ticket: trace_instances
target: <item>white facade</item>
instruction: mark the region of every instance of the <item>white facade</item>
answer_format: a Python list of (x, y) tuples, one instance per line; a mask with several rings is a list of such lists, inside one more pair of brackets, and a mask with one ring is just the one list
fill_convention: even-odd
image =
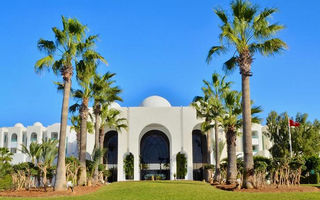
[[(174, 174), (176, 174), (176, 156), (179, 152), (183, 152), (187, 158), (187, 167), (188, 171), (185, 179), (192, 180), (194, 179), (193, 175), (194, 161), (193, 155), (194, 151), (193, 136), (193, 131), (200, 130), (201, 120), (196, 118), (196, 111), (191, 106), (179, 107), (174, 107), (164, 98), (157, 96), (152, 96), (145, 99), (139, 107), (121, 107), (117, 104), (111, 105), (122, 111), (121, 116), (127, 118), (128, 130), (123, 130), (117, 134), (117, 180), (122, 181), (126, 180), (123, 167), (123, 159), (128, 153), (132, 153), (134, 157), (134, 180), (141, 180), (140, 160), (142, 155), (141, 148), (141, 142), (150, 134), (152, 137), (152, 131), (156, 131), (163, 134), (162, 138), (167, 138), (169, 150), (169, 159), (170, 179), (174, 179)], [(15, 152), (15, 148), (19, 148), (21, 143), (29, 145), (32, 139), (36, 139), (31, 137), (33, 133), (37, 134), (36, 142), (40, 142), (46, 138), (51, 138), (59, 135), (59, 124), (55, 124), (44, 128), (40, 123), (36, 123), (32, 126), (25, 127), (21, 124), (17, 124), (13, 127), (4, 128), (0, 128), (0, 147), (8, 147), (13, 152)], [(259, 124), (252, 124), (252, 131), (253, 136), (252, 141), (254, 154), (265, 156), (269, 156), (267, 149), (270, 147), (270, 142), (262, 134), (264, 127)], [(74, 131), (70, 131), (70, 127), (68, 127), (67, 136), (67, 156), (77, 155), (76, 135)], [(94, 145), (94, 134), (88, 134), (87, 141), (87, 147), (88, 157), (92, 153)], [(23, 162), (29, 160), (21, 152), (17, 151), (14, 155), (13, 163)], [(242, 138), (241, 134), (237, 139), (237, 154), (243, 155), (242, 148)], [(152, 145), (148, 144), (145, 148), (149, 145), (150, 149), (143, 152), (150, 157), (148, 151), (153, 152), (158, 151)], [(225, 141), (225, 136), (222, 129), (219, 129), (219, 139)], [(105, 143), (111, 130), (107, 128), (105, 130)], [(222, 155), (222, 159), (227, 156), (225, 145)], [(11, 140), (13, 134), (17, 134), (17, 143), (15, 139)], [(211, 130), (212, 135), (211, 138), (214, 138), (214, 130)], [(214, 161), (213, 156), (211, 152), (211, 160)]]
[[(21, 146), (22, 144), (28, 147), (33, 142), (42, 143), (43, 140), (52, 139), (59, 139), (60, 125), (59, 123), (54, 124), (47, 127), (44, 127), (39, 121), (30, 126), (25, 127), (20, 123), (15, 124), (14, 127), (4, 127), (0, 128), (0, 147), (5, 147), (9, 149), (13, 154), (14, 152), (12, 163), (15, 164), (23, 162), (30, 161), (30, 159), (26, 155), (21, 152)], [(67, 128), (67, 137), (66, 156), (77, 156), (76, 132), (70, 130), (70, 125)]]

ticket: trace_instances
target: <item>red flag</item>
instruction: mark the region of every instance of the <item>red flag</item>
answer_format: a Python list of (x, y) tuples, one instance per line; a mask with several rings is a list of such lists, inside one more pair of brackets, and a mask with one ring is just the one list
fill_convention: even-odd
[(294, 120), (289, 120), (290, 126), (292, 126), (296, 127), (300, 126), (300, 123), (293, 121)]

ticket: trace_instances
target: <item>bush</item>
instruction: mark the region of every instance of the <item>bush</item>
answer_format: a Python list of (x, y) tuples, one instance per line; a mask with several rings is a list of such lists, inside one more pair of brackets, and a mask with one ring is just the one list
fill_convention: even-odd
[(2, 177), (0, 177), (0, 191), (2, 190), (6, 190), (11, 189), (12, 185), (12, 179), (11, 175), (8, 174)]
[(211, 169), (212, 170), (216, 169), (214, 168), (216, 167), (212, 164), (205, 164), (204, 167), (204, 169), (209, 170)]
[(103, 175), (108, 178), (109, 177), (112, 175), (111, 171), (109, 170), (103, 170)]
[(184, 179), (187, 173), (187, 160), (185, 154), (179, 152), (176, 157), (177, 163), (177, 178), (180, 179)]
[(320, 159), (318, 155), (314, 155), (316, 156), (311, 156), (305, 159), (306, 172), (307, 171), (311, 172), (309, 171), (314, 170), (316, 172), (320, 172)]
[(105, 169), (106, 168), (104, 164), (99, 164), (98, 167), (98, 171), (102, 171), (102, 173)]
[(316, 173), (312, 174), (308, 175), (310, 176), (305, 177), (301, 177), (301, 179), (300, 183), (303, 184), (319, 184), (320, 180), (320, 176), (319, 173)]
[(134, 177), (134, 157), (132, 153), (129, 153), (129, 154), (125, 156), (124, 161), (124, 168), (126, 179), (133, 179)]

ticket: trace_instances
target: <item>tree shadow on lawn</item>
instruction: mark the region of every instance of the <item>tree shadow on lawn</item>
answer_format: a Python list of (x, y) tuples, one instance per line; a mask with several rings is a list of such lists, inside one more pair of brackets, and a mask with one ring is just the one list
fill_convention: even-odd
[(157, 181), (150, 181), (150, 183), (164, 184), (181, 185), (181, 184), (188, 185), (207, 185), (207, 183), (206, 182), (198, 181), (182, 180), (168, 180), (166, 181), (161, 180)]

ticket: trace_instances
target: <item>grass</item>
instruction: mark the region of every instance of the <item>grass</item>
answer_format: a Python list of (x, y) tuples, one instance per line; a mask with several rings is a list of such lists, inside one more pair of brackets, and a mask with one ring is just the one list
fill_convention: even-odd
[[(111, 200), (210, 200), (208, 199), (217, 200), (227, 200), (231, 199), (238, 200), (320, 200), (320, 192), (298, 193), (257, 193), (235, 192), (222, 191), (215, 188), (206, 183), (189, 181), (142, 181), (140, 182), (120, 182), (111, 184), (103, 187), (97, 192), (81, 196), (63, 197), (37, 198), (42, 200), (46, 199), (55, 200), (62, 199), (93, 200), (100, 200), (104, 199)], [(11, 199), (27, 199), (25, 198), (0, 198), (0, 200)]]

